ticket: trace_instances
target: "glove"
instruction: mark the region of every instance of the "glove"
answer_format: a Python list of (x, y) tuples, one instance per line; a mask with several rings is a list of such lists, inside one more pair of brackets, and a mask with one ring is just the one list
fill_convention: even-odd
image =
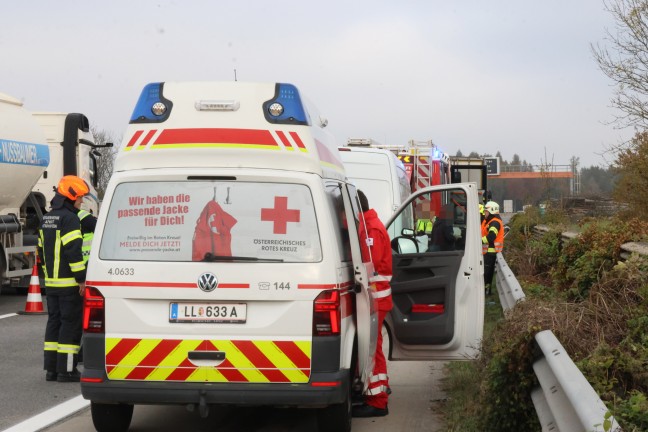
[(460, 228), (456, 227), (453, 227), (453, 235), (455, 239), (457, 239), (461, 238), (462, 234)]

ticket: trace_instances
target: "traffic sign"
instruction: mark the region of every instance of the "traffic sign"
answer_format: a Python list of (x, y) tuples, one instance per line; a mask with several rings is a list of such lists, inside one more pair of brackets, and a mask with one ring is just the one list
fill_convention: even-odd
[(500, 175), (500, 158), (498, 157), (484, 157), (484, 162), (486, 166), (487, 170), (487, 175), (491, 176)]

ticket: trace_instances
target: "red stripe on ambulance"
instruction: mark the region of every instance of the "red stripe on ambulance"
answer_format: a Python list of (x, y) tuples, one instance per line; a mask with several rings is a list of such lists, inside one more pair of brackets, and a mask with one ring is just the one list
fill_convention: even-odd
[[(135, 287), (148, 288), (197, 288), (197, 283), (185, 283), (163, 282), (138, 282), (116, 281), (86, 281), (87, 286), (96, 286), (94, 287), (109, 286)], [(250, 288), (250, 283), (219, 283), (217, 288), (228, 289), (237, 288), (246, 289)]]
[(298, 346), (292, 341), (275, 341), (275, 345), (282, 351), (286, 354), (289, 359), (294, 363), (297, 368), (304, 370), (308, 370), (310, 367), (310, 360)]
[(129, 141), (126, 147), (127, 148), (132, 147), (139, 138), (143, 132), (142, 130), (139, 130), (135, 132), (132, 137)]
[(250, 341), (232, 341), (233, 343), (262, 374), (271, 382), (290, 382), (290, 380), (281, 372), (277, 370), (275, 365)]
[(287, 150), (294, 151), (294, 149), (293, 147), (286, 136), (282, 131), (275, 131), (282, 143), (283, 143)]
[(213, 128), (193, 128), (191, 129), (167, 129), (162, 132), (155, 141), (153, 145), (175, 145), (184, 144), (215, 143), (230, 144), (246, 144), (263, 145), (279, 147), (269, 130), (237, 129)]
[(293, 139), (297, 145), (300, 149), (305, 150), (305, 146), (298, 134), (295, 132), (290, 132), (290, 135)]

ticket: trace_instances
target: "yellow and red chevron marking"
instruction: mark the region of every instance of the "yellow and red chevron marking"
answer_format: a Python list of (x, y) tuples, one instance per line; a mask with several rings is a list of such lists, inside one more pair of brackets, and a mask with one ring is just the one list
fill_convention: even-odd
[[(311, 363), (311, 341), (272, 340), (194, 340), (119, 338), (106, 338), (106, 370), (109, 380), (137, 380), (160, 381), (260, 383), (307, 383), (310, 377)], [(226, 354), (225, 360), (217, 366), (197, 366), (188, 359), (188, 351), (220, 351)]]
[(279, 150), (284, 149), (290, 151), (297, 149), (302, 152), (309, 153), (297, 132), (287, 132), (291, 139), (282, 131), (274, 131), (279, 140), (274, 136), (270, 130), (218, 128), (187, 128), (183, 129), (164, 129), (159, 132), (155, 129), (147, 131), (139, 130), (135, 132), (123, 150), (129, 151), (135, 148), (141, 150), (146, 148), (157, 149), (180, 148), (238, 148), (272, 150)]

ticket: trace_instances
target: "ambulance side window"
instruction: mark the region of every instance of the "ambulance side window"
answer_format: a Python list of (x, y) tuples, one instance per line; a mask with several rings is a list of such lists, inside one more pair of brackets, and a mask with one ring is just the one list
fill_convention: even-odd
[(332, 218), (334, 227), (337, 227), (339, 239), (337, 243), (341, 259), (345, 262), (351, 262), (352, 260), (351, 249), (348, 230), (346, 225), (346, 221), (343, 201), (340, 188), (340, 183), (325, 183), (325, 190), (330, 203), (330, 207), (332, 211)]
[[(360, 237), (361, 233), (365, 233), (365, 235), (363, 238), (358, 238), (361, 244), (361, 248), (362, 258), (363, 262), (367, 262), (371, 261), (368, 248), (363, 246), (367, 244), (366, 229), (360, 229), (361, 225), (365, 226), (366, 224), (364, 220), (362, 211), (357, 192), (357, 188), (355, 186), (349, 185), (349, 191), (351, 194), (351, 200), (356, 227), (356, 231)], [(370, 208), (372, 203), (369, 203)]]

